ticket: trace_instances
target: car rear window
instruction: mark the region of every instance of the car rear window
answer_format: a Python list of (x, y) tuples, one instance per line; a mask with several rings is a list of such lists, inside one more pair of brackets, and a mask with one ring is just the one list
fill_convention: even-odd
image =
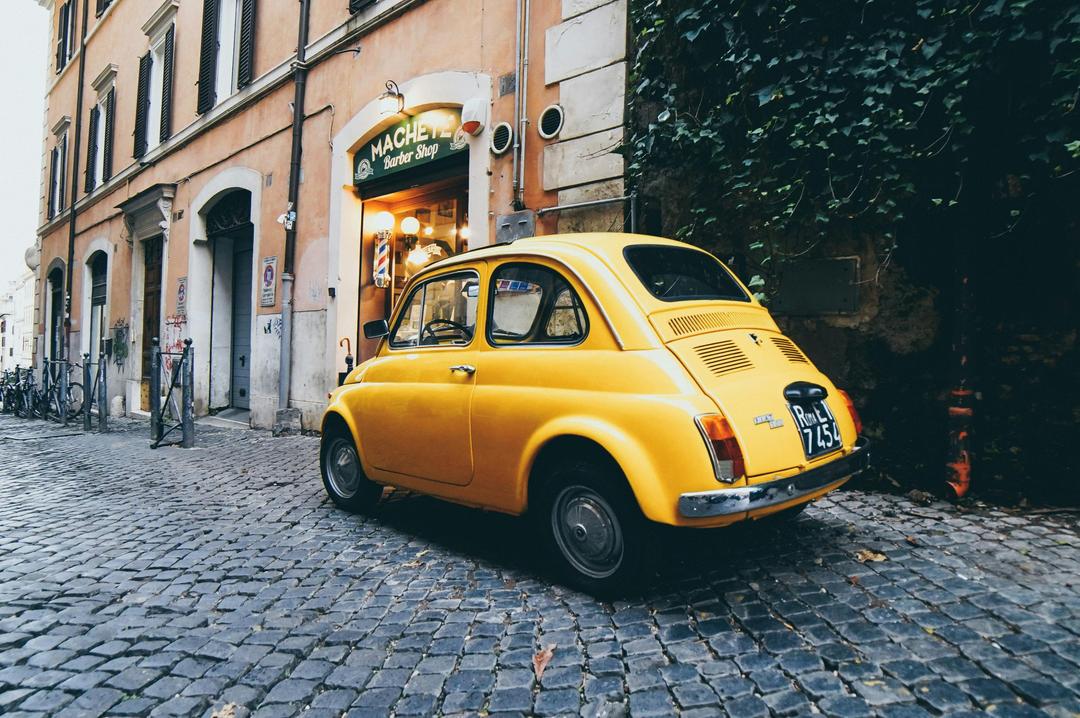
[(636, 245), (627, 247), (624, 251), (625, 258), (636, 275), (653, 296), (663, 301), (698, 300), (720, 300), (749, 301), (749, 297), (723, 265), (711, 255), (694, 249), (659, 245)]

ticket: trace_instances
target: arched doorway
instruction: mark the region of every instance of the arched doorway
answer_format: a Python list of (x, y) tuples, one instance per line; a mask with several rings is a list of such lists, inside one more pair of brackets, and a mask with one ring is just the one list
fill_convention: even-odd
[(63, 354), (64, 332), (63, 322), (64, 316), (64, 272), (60, 266), (54, 266), (49, 272), (47, 276), (48, 287), (47, 306), (46, 346), (47, 350), (46, 359), (55, 360), (61, 358)]
[(89, 291), (86, 297), (87, 302), (84, 316), (88, 316), (88, 321), (86, 325), (87, 339), (84, 343), (84, 349), (91, 354), (95, 362), (97, 357), (104, 349), (104, 341), (107, 330), (108, 315), (107, 317), (108, 257), (105, 251), (97, 250), (87, 259), (86, 264)]
[(211, 328), (210, 357), (210, 409), (235, 409), (238, 413), (250, 411), (251, 373), (253, 266), (253, 244), (254, 230), (251, 220), (251, 192), (237, 189), (224, 194), (205, 213), (207, 239), (212, 255), (210, 324)]

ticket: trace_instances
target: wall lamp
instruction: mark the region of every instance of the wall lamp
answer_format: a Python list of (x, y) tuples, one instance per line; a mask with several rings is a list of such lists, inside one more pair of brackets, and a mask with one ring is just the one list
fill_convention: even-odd
[(403, 111), (405, 104), (405, 99), (396, 82), (389, 80), (385, 82), (386, 91), (379, 96), (380, 112), (384, 115), (391, 115), (399, 113)]

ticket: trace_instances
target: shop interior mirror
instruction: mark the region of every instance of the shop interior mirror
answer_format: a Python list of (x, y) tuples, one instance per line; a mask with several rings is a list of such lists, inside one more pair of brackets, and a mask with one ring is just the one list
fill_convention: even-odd
[(380, 319), (371, 321), (365, 322), (363, 326), (363, 332), (366, 339), (378, 339), (389, 335), (389, 328), (386, 319)]

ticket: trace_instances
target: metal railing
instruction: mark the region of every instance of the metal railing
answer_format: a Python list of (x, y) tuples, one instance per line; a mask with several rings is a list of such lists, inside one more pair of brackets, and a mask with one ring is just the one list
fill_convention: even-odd
[[(107, 397), (106, 378), (107, 358), (101, 354), (97, 363), (90, 363), (88, 354), (83, 354), (84, 362), (80, 364), (59, 360), (43, 360), (39, 383), (35, 381), (34, 370), (17, 366), (14, 371), (6, 371), (0, 378), (0, 411), (24, 418), (37, 418), (54, 421), (66, 426), (73, 420), (83, 415), (83, 430), (92, 430), (91, 414), (97, 401), (98, 431), (107, 431)], [(73, 371), (81, 369), (82, 381), (73, 380)], [(98, 367), (95, 372), (90, 371), (92, 366)]]
[[(150, 398), (151, 412), (151, 448), (167, 445), (179, 445), (184, 448), (194, 447), (194, 394), (193, 390), (194, 372), (194, 351), (191, 338), (184, 339), (182, 352), (161, 351), (158, 338), (153, 338), (151, 353)], [(165, 440), (179, 430), (181, 439)], [(179, 403), (174, 391), (179, 388)], [(165, 383), (165, 395), (161, 394)]]
[(98, 431), (104, 433), (108, 431), (108, 425), (107, 358), (105, 354), (99, 354), (97, 362), (91, 362), (90, 353), (83, 353), (82, 375), (83, 399), (81, 411), (84, 431), (90, 431), (92, 427), (92, 413), (96, 411), (98, 422)]

